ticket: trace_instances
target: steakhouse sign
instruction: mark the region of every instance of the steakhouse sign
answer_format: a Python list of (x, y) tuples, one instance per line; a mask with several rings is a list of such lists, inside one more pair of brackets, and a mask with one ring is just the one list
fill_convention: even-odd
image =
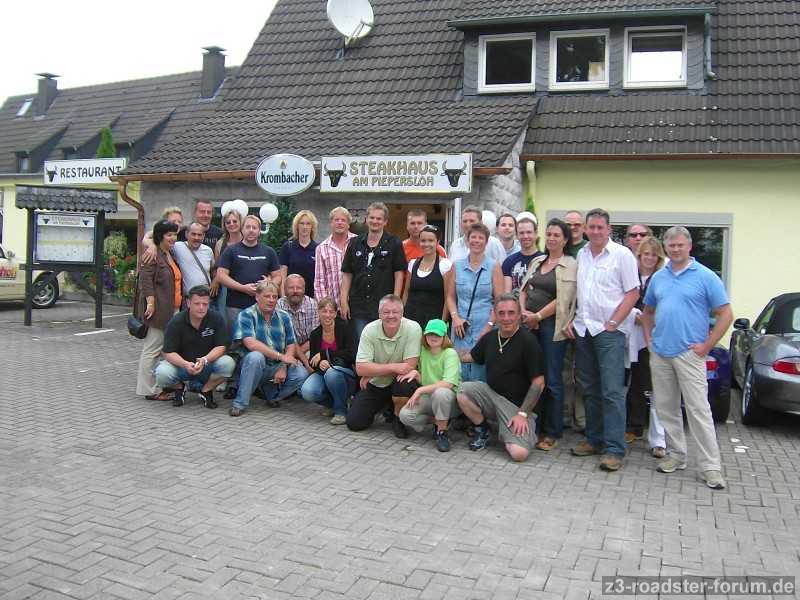
[(471, 191), (472, 177), (472, 155), (468, 153), (458, 154), (405, 155), (385, 156), (343, 156), (323, 157), (321, 161), (320, 190), (327, 193), (348, 192), (467, 193)]
[(315, 178), (315, 170), (313, 164), (301, 156), (283, 153), (270, 156), (261, 161), (255, 173), (256, 183), (267, 192), (276, 196), (291, 196), (301, 193), (313, 185)]

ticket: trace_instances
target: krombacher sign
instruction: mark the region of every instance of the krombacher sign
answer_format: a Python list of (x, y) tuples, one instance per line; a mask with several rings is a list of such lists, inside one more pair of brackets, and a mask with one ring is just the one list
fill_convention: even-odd
[(458, 154), (403, 155), (375, 156), (333, 156), (323, 157), (321, 161), (320, 190), (327, 193), (350, 192), (455, 193), (466, 193), (471, 191), (472, 177), (472, 155), (468, 153)]

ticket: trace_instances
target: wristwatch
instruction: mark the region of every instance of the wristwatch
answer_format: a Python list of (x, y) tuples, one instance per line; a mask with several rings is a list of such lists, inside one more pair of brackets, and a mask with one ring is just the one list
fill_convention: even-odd
[(522, 416), (522, 417), (527, 419), (528, 418), (528, 414), (526, 412), (522, 411), (518, 411), (517, 415)]

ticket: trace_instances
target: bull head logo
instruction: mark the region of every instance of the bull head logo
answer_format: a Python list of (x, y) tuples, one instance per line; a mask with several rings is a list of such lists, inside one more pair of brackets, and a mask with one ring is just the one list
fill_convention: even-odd
[(52, 183), (57, 173), (57, 169), (53, 168), (55, 169), (50, 170), (46, 170), (49, 182), (51, 182)]
[(346, 164), (343, 160), (341, 169), (335, 170), (329, 169), (323, 165), (323, 170), (325, 175), (329, 178), (331, 187), (337, 187), (339, 183), (341, 178), (347, 176), (345, 172), (346, 168)]
[(451, 187), (456, 188), (459, 182), (460, 176), (466, 174), (467, 163), (465, 160), (462, 167), (457, 169), (447, 167), (447, 159), (442, 164), (442, 170), (444, 174), (448, 179)]

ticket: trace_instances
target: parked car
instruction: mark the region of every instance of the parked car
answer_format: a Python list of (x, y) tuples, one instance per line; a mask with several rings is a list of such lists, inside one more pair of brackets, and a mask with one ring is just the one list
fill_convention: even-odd
[(728, 350), (721, 346), (715, 346), (706, 357), (706, 369), (708, 385), (708, 399), (714, 422), (725, 422), (730, 412), (730, 400), (731, 396), (730, 381), (731, 362)]
[(734, 323), (734, 331), (731, 337), (730, 350), (732, 366), (731, 373), (732, 384), (742, 389), (741, 402), (742, 422), (746, 424), (759, 424), (768, 420), (772, 411), (789, 412), (800, 412), (800, 293), (786, 293), (778, 296), (769, 301), (753, 324), (746, 318), (739, 318)]
[[(0, 244), (0, 301), (19, 301), (25, 299), (25, 273), (18, 263), (14, 251)], [(34, 294), (32, 299), (34, 308), (49, 308), (55, 304), (59, 296), (59, 289), (58, 282), (54, 274), (48, 271), (34, 271)]]

